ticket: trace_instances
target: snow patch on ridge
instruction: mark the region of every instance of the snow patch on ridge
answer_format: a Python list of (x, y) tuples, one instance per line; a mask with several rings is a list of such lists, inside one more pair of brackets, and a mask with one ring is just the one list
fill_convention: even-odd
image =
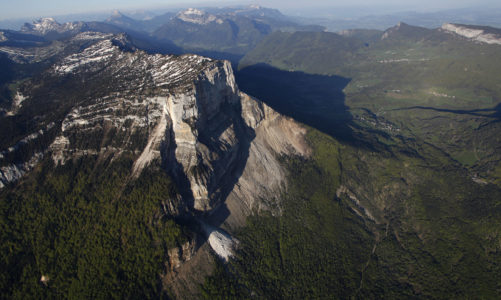
[(56, 19), (50, 18), (43, 18), (33, 24), (35, 30), (43, 34), (45, 34), (48, 32), (53, 31), (57, 31), (60, 27), (61, 25), (54, 20)]
[(64, 59), (63, 63), (59, 65), (55, 66), (55, 72), (63, 74), (70, 73), (77, 68), (92, 63), (98, 62), (109, 59), (112, 56), (116, 49), (113, 45), (111, 40), (103, 40), (90, 47), (86, 49), (81, 53), (71, 55)]

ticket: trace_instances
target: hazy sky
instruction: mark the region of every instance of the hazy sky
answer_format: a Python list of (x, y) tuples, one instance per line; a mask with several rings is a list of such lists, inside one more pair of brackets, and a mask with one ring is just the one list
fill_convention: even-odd
[(284, 0), (245, 1), (225, 0), (214, 1), (180, 0), (168, 1), (156, 0), (0, 0), (0, 20), (19, 18), (36, 18), (44, 16), (55, 16), (64, 14), (75, 13), (107, 11), (114, 9), (123, 9), (121, 10), (159, 7), (178, 6), (222, 6), (238, 4), (259, 4), (268, 7), (277, 8), (288, 12), (301, 11), (301, 8), (324, 7), (337, 7), (342, 6), (346, 7), (348, 2), (350, 6), (373, 7), (383, 7), (392, 8), (400, 10), (408, 9), (421, 10), (434, 10), (452, 8), (459, 8), (471, 6), (499, 5), (500, 0), (387, 0), (350, 0), (349, 2), (345, 0), (310, 0), (306, 1)]

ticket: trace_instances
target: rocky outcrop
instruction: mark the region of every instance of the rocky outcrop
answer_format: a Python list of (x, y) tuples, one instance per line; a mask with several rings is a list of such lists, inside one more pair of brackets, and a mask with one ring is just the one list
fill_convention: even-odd
[(244, 115), (247, 111), (245, 119), (251, 124), (256, 124), (255, 131), (255, 137), (250, 144), (246, 166), (234, 187), (228, 196), (222, 209), (224, 217), (218, 216), (221, 211), (215, 211), (214, 218), (223, 223), (225, 228), (231, 230), (244, 224), (246, 217), (255, 211), (266, 210), (271, 206), (275, 206), (280, 193), (286, 190), (286, 171), (279, 161), (279, 157), (283, 155), (298, 155), (307, 157), (311, 154), (311, 150), (305, 140), (306, 129), (294, 121), (281, 115), (255, 99), (245, 95), (242, 101)]
[(54, 123), (50, 123), (42, 129), (28, 135), (20, 140), (15, 144), (8, 148), (0, 152), (0, 162), (3, 166), (0, 167), (0, 189), (11, 183), (18, 181), (23, 176), (34, 168), (44, 156), (44, 152), (39, 152), (35, 151), (26, 161), (12, 161), (12, 157), (15, 157), (17, 152), (22, 151), (27, 152), (22, 148), (28, 147), (33, 144), (39, 143), (39, 139), (43, 138), (49, 131), (53, 130), (55, 125)]
[(407, 24), (400, 22), (397, 25), (386, 30), (383, 34), (381, 38), (381, 40), (387, 39), (392, 35), (399, 31), (403, 24), (404, 26)]
[(462, 37), (466, 38), (472, 41), (481, 43), (501, 45), (501, 33), (488, 32), (488, 27), (471, 26), (455, 24), (446, 23), (442, 25), (441, 30), (448, 33), (455, 34)]
[(420, 27), (410, 25), (400, 21), (397, 25), (386, 30), (381, 37), (381, 40), (393, 40), (403, 38), (409, 39), (410, 38), (416, 40), (420, 40), (432, 33), (432, 30)]
[(0, 167), (0, 189), (1, 189), (10, 183), (15, 182), (22, 178), (25, 174), (33, 169), (40, 161), (43, 157), (43, 153), (38, 152), (34, 154), (28, 161), (12, 164), (6, 166)]
[(171, 248), (166, 255), (168, 255), (167, 268), (168, 272), (175, 272), (184, 263), (188, 262), (193, 256), (196, 250), (196, 239), (191, 239), (184, 243), (178, 247)]

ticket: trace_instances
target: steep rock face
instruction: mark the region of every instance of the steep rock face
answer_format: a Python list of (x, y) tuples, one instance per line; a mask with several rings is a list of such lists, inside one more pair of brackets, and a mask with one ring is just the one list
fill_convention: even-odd
[[(307, 157), (311, 154), (311, 150), (305, 140), (306, 129), (294, 121), (281, 115), (262, 103), (244, 94), (242, 100), (243, 112), (245, 121), (255, 129), (255, 137), (250, 144), (247, 163), (234, 188), (226, 199), (225, 206), (229, 213), (223, 223), (226, 228), (230, 230), (245, 223), (245, 218), (253, 212), (268, 208), (279, 196), (286, 188), (286, 172), (278, 159), (282, 155), (298, 155)], [(213, 218), (220, 219), (220, 212), (216, 211)]]
[(488, 28), (485, 27), (483, 28), (476, 26), (470, 26), (455, 24), (446, 23), (442, 25), (441, 30), (445, 32), (458, 35), (476, 42), (483, 43), (501, 45), (501, 36), (500, 32), (494, 33), (496, 32), (489, 32)]
[(186, 176), (193, 197), (195, 209), (203, 211), (211, 209), (222, 190), (224, 183), (230, 180), (228, 171), (232, 170), (236, 159), (240, 156), (241, 148), (248, 137), (239, 113), (239, 98), (229, 63), (225, 62), (214, 67), (205, 69), (190, 90), (183, 93), (170, 95), (167, 107), (167, 111), (170, 117), (174, 142), (176, 146), (174, 150), (175, 159), (182, 169), (182, 174), (177, 176)]
[[(76, 36), (73, 40), (84, 39), (91, 42), (83, 51), (66, 56), (50, 68), (50, 76), (57, 78), (70, 78), (76, 82), (82, 82), (86, 87), (99, 86), (98, 90), (88, 90), (84, 98), (67, 113), (61, 124), (61, 131), (49, 148), (55, 164), (64, 164), (69, 160), (88, 155), (97, 155), (101, 159), (114, 158), (127, 153), (136, 157), (131, 173), (131, 178), (138, 177), (144, 168), (153, 163), (161, 163), (174, 177), (189, 211), (206, 212), (216, 209), (226, 198), (236, 213), (236, 219), (227, 221), (233, 225), (241, 223), (241, 217), (248, 214), (259, 197), (272, 196), (282, 187), (285, 175), (277, 159), (278, 155), (295, 153), (305, 155), (309, 152), (302, 139), (305, 131), (291, 120), (282, 117), (259, 101), (239, 91), (229, 62), (213, 60), (195, 55), (174, 56), (150, 55), (134, 49), (123, 35), (115, 36), (104, 34), (84, 33)], [(101, 82), (108, 78), (112, 81), (104, 88)]]
[[(97, 72), (95, 78), (88, 78), (89, 81), (100, 80), (104, 77), (111, 78), (116, 82), (98, 97), (94, 95), (68, 114), (62, 124), (62, 133), (51, 146), (55, 163), (64, 163), (68, 159), (90, 154), (100, 155), (128, 151), (140, 154), (132, 170), (134, 176), (138, 176), (144, 168), (158, 158), (176, 175), (181, 186), (186, 189), (184, 196), (193, 200), (192, 206), (197, 210), (208, 210), (225, 178), (225, 171), (231, 169), (232, 163), (238, 156), (239, 140), (245, 137), (244, 123), (238, 113), (238, 94), (229, 63), (188, 55), (180, 57), (155, 55), (148, 55), (142, 52), (122, 52), (126, 42), (120, 38), (103, 35), (102, 39), (80, 52), (67, 57), (53, 67), (53, 76), (86, 76), (91, 72)], [(104, 136), (99, 145), (90, 145), (91, 135)], [(89, 135), (89, 139), (82, 138), (82, 133)], [(147, 140), (140, 138), (145, 135), (149, 136)]]

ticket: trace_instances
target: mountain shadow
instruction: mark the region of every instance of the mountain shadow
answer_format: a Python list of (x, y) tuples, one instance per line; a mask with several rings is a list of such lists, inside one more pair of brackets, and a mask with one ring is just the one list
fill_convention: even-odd
[(345, 103), (345, 95), (342, 90), (347, 86), (351, 79), (338, 76), (314, 75), (301, 72), (291, 72), (278, 69), (266, 64), (256, 64), (242, 69), (236, 73), (236, 81), (241, 90), (261, 100), (280, 113), (319, 130), (339, 140), (347, 142), (355, 142), (353, 118)]
[(444, 112), (463, 115), (468, 115), (475, 116), (484, 117), (488, 118), (501, 119), (501, 103), (492, 108), (467, 110), (451, 109), (440, 108), (424, 106), (416, 106), (394, 109), (395, 110), (410, 110), (415, 109), (426, 110), (430, 110), (438, 112)]
[(460, 115), (467, 115), (477, 117), (482, 117), (487, 119), (491, 119), (491, 121), (487, 122), (479, 127), (479, 128), (487, 126), (492, 124), (501, 122), (501, 104), (497, 104), (497, 105), (491, 108), (483, 109), (463, 110), (457, 109), (452, 109), (440, 108), (424, 106), (416, 106), (400, 108), (393, 110), (429, 110), (442, 113), (450, 113)]

